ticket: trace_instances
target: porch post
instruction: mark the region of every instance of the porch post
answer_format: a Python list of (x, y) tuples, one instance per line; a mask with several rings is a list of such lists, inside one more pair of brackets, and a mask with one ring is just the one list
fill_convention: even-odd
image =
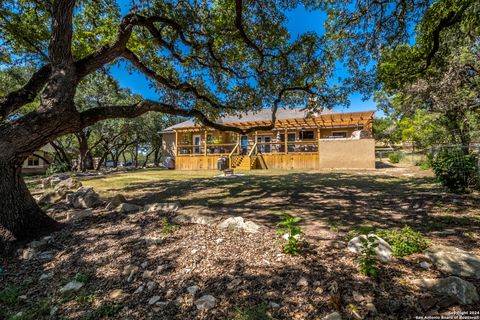
[(178, 132), (179, 131), (175, 130), (175, 158), (179, 157), (178, 156)]
[(317, 146), (318, 150), (318, 153), (320, 153), (320, 128), (317, 128), (317, 140), (318, 148)]
[(207, 129), (205, 129), (204, 132), (204, 156), (207, 156)]
[[(237, 133), (237, 144), (240, 144), (241, 137), (240, 133)], [(241, 146), (239, 145), (237, 152), (239, 154), (241, 153), (240, 148), (241, 150)]]
[(285, 154), (288, 154), (288, 132), (287, 134), (288, 129), (286, 128), (284, 131), (284, 142)]

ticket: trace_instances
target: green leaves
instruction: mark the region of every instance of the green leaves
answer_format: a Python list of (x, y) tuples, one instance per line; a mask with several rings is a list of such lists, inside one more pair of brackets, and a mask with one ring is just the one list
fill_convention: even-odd
[(301, 221), (301, 217), (292, 216), (286, 212), (282, 217), (280, 222), (277, 225), (277, 235), (286, 236), (287, 243), (283, 246), (283, 252), (292, 255), (296, 256), (301, 254), (301, 249), (299, 245), (300, 238), (303, 233), (300, 226), (297, 225)]

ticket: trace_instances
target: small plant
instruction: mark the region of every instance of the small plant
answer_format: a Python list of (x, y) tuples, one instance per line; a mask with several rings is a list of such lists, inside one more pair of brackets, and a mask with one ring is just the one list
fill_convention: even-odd
[(91, 304), (96, 301), (96, 297), (94, 294), (90, 294), (84, 291), (82, 291), (76, 296), (75, 301), (76, 301), (81, 304), (87, 305)]
[(178, 227), (178, 226), (169, 222), (170, 221), (166, 218), (162, 218), (160, 221), (161, 226), (161, 230), (164, 235), (167, 235), (172, 233), (179, 228)]
[(18, 316), (14, 316), (10, 319), (15, 320), (29, 320), (44, 319), (50, 315), (51, 310), (52, 306), (52, 302), (51, 300), (47, 298), (43, 298), (38, 301), (25, 311)]
[(101, 306), (96, 309), (89, 312), (80, 318), (82, 320), (92, 320), (101, 319), (105, 317), (113, 317), (119, 312), (122, 307), (121, 305), (113, 304), (106, 304)]
[(250, 304), (244, 307), (239, 307), (235, 308), (236, 314), (234, 320), (268, 320), (273, 319), (269, 316), (268, 312), (268, 308), (267, 304), (263, 303), (259, 303), (261, 304)]
[(8, 305), (14, 305), (17, 303), (19, 295), (20, 295), (20, 291), (18, 287), (8, 287), (0, 291), (0, 303)]
[(281, 236), (287, 235), (286, 239), (287, 241), (283, 248), (284, 253), (296, 256), (301, 254), (301, 250), (299, 246), (299, 239), (303, 233), (300, 226), (297, 225), (301, 220), (301, 218), (292, 216), (288, 214), (283, 214), (281, 221), (277, 225), (277, 234)]
[(396, 257), (403, 257), (414, 253), (421, 252), (426, 249), (430, 245), (428, 239), (424, 238), (423, 234), (419, 232), (415, 231), (408, 226), (406, 226), (399, 230), (378, 230), (376, 234), (383, 239), (392, 246), (393, 250), (392, 255)]
[(84, 272), (80, 272), (76, 273), (73, 279), (74, 280), (86, 284), (92, 279), (94, 275), (94, 271), (92, 270), (88, 270)]
[(388, 153), (388, 158), (391, 163), (398, 163), (400, 162), (400, 158), (401, 158), (399, 153), (390, 153), (389, 155)]
[(369, 277), (375, 278), (378, 273), (378, 263), (375, 250), (378, 245), (378, 242), (376, 242), (376, 237), (370, 235), (365, 238), (361, 238), (362, 248), (361, 254), (359, 258), (359, 269), (360, 273)]

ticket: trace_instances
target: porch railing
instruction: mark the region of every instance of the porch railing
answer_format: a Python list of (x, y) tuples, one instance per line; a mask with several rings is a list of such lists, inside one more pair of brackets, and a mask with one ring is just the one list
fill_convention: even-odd
[[(306, 153), (314, 153), (318, 152), (318, 140), (303, 140), (301, 141), (297, 141), (261, 142), (254, 142), (253, 144), (249, 143), (247, 147), (249, 153), (244, 153), (245, 155), (268, 154)], [(192, 156), (205, 155), (220, 155), (231, 157), (232, 155), (241, 153), (241, 144), (239, 143), (209, 144), (203, 143), (196, 145), (188, 144), (178, 146), (178, 155), (183, 156), (194, 155)]]

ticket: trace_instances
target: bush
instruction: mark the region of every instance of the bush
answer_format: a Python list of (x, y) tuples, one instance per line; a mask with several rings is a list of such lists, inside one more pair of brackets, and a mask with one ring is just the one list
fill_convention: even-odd
[(399, 153), (390, 153), (389, 155), (388, 153), (388, 158), (391, 163), (399, 163), (400, 159), (401, 158)]
[(478, 188), (478, 180), (479, 170), (476, 156), (463, 151), (461, 147), (451, 147), (449, 148), (443, 148), (434, 156), (432, 163), (432, 167), (436, 177), (442, 185), (446, 186), (451, 191), (457, 193), (464, 193), (468, 192), (472, 189)]
[(421, 252), (427, 248), (430, 244), (428, 239), (424, 238), (423, 234), (419, 232), (415, 231), (408, 226), (406, 226), (399, 230), (389, 230), (383, 229), (377, 230), (376, 234), (383, 239), (392, 246), (393, 252), (392, 256), (399, 257), (403, 257), (414, 253)]
[(66, 163), (54, 163), (50, 164), (46, 172), (46, 175), (49, 176), (56, 173), (61, 173), (70, 171), (70, 166)]
[(348, 241), (357, 236), (362, 235), (366, 235), (373, 233), (386, 241), (393, 249), (393, 256), (398, 257), (402, 257), (425, 250), (430, 244), (429, 240), (424, 237), (423, 234), (412, 229), (408, 226), (406, 226), (401, 229), (377, 229), (371, 226), (361, 226), (351, 231), (345, 237), (347, 241)]

